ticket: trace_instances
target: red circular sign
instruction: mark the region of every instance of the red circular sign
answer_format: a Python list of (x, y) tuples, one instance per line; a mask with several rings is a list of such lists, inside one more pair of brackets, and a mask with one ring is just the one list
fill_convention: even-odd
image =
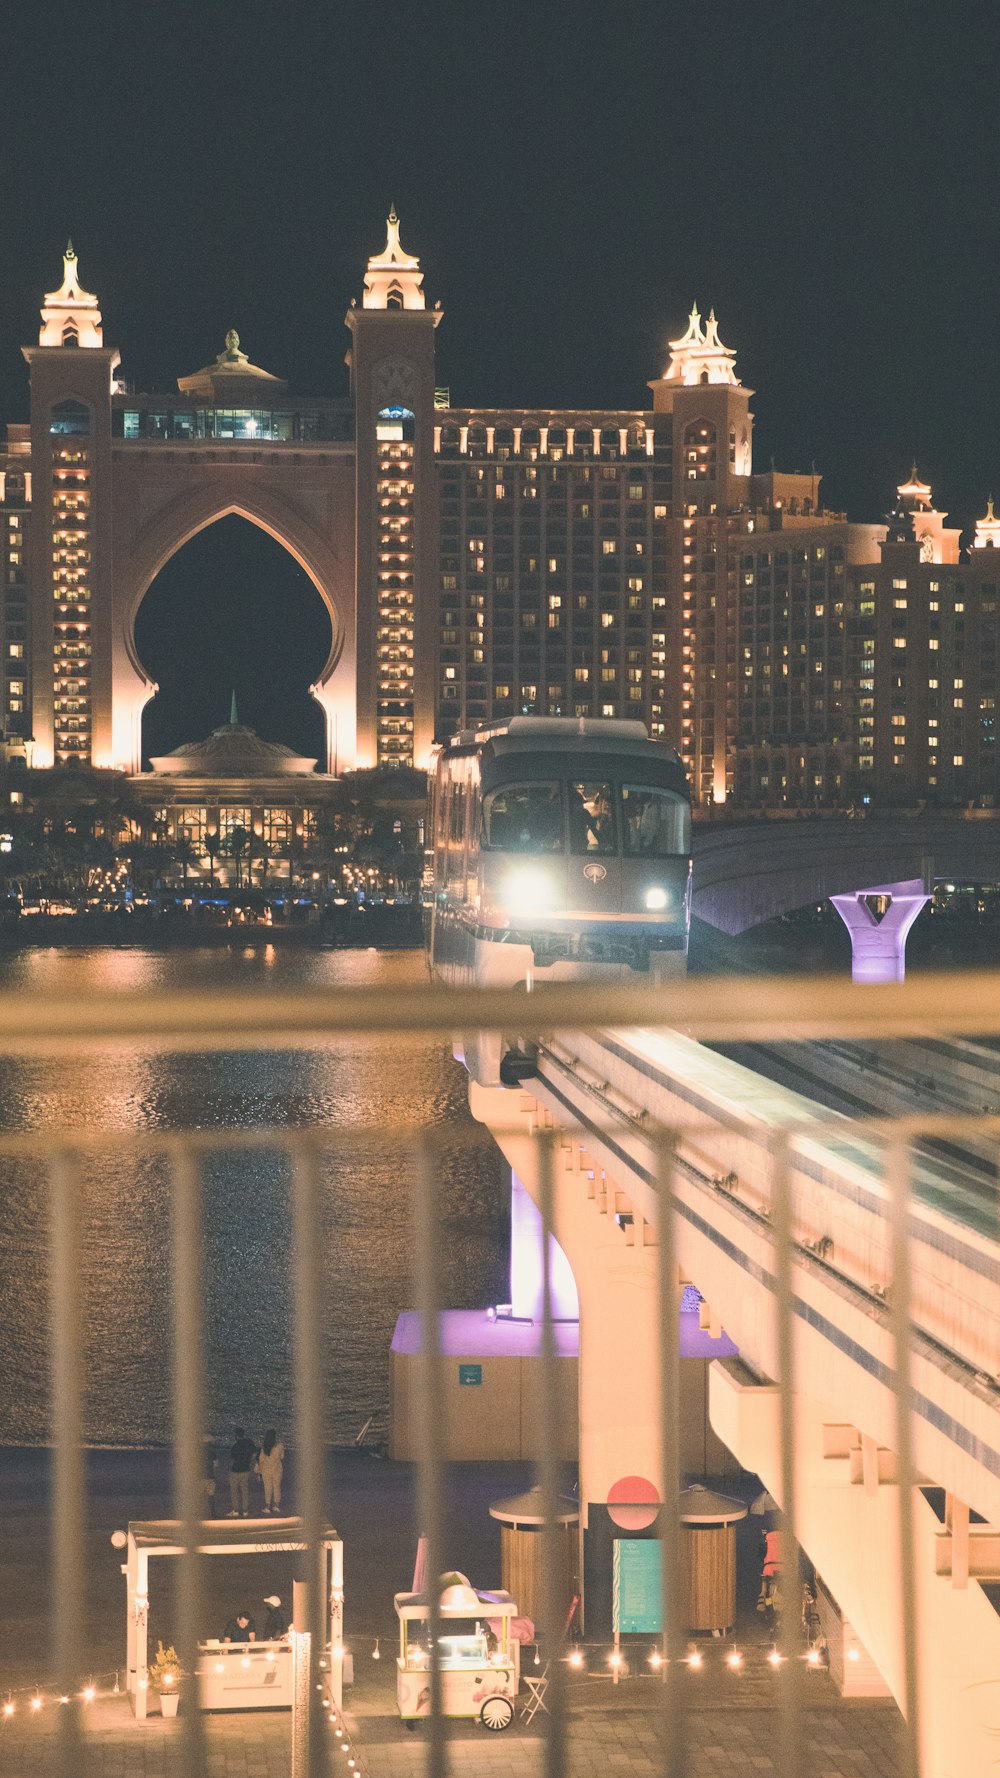
[(623, 1530), (634, 1531), (647, 1528), (655, 1520), (660, 1504), (659, 1494), (654, 1484), (644, 1477), (633, 1475), (619, 1479), (609, 1490), (607, 1500), (610, 1519)]

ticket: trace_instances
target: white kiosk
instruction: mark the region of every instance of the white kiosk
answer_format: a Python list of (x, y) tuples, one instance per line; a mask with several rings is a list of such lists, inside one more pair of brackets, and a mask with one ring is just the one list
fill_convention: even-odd
[[(222, 1710), (292, 1707), (292, 1648), (287, 1641), (240, 1644), (208, 1639), (200, 1645), (199, 1676), (202, 1709)], [(179, 1520), (129, 1522), (125, 1570), (127, 1582), (127, 1691), (137, 1720), (146, 1719), (148, 1706), (148, 1655), (149, 1559), (183, 1554)], [(306, 1549), (300, 1518), (202, 1522), (199, 1552), (208, 1557), (294, 1552)], [(338, 1707), (342, 1704), (343, 1668), (343, 1544), (336, 1531), (325, 1525), (321, 1535), (323, 1592), (326, 1602), (324, 1648), (318, 1653), (328, 1660), (330, 1696)]]

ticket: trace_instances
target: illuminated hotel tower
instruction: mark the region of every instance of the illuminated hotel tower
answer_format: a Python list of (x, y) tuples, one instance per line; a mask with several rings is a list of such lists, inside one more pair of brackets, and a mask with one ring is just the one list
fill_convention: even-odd
[(381, 765), (425, 763), (433, 740), (436, 639), (433, 597), (437, 540), (434, 459), (434, 333), (443, 315), (439, 304), (428, 312), (418, 257), (407, 254), (400, 244), (398, 217), (390, 211), (385, 248), (368, 260), (361, 307), (352, 302), (345, 319), (353, 339), (349, 359), (356, 418), (357, 536), (356, 580), (358, 625), (357, 716), (359, 763)]
[(44, 297), (38, 346), (22, 348), (30, 368), (31, 404), (32, 525), (29, 559), (31, 595), (31, 717), (36, 738), (34, 764), (41, 766), (90, 763), (95, 754), (110, 753), (112, 703), (110, 610), (93, 592), (111, 581), (110, 538), (106, 527), (93, 526), (94, 508), (111, 509), (111, 387), (120, 354), (104, 345), (98, 299), (82, 288), (72, 242), (66, 248), (62, 287)]

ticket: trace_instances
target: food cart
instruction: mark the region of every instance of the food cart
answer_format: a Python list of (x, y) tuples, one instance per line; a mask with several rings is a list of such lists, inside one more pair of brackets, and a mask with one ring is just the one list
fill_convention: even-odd
[[(444, 1576), (439, 1606), (438, 1662), (442, 1712), (445, 1717), (478, 1719), (493, 1732), (507, 1728), (513, 1719), (519, 1680), (520, 1649), (510, 1630), (518, 1609), (510, 1595), (503, 1591), (482, 1591), (472, 1587), (463, 1574)], [(397, 1700), (401, 1717), (411, 1728), (430, 1714), (431, 1686), (429, 1635), (430, 1601), (427, 1594), (396, 1594), (394, 1602), (400, 1625), (400, 1647), (397, 1663)]]

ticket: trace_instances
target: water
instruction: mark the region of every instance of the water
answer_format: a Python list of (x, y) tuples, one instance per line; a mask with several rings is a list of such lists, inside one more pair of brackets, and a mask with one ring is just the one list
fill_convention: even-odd
[[(415, 1123), (454, 1125), (441, 1163), (443, 1292), (449, 1307), (479, 1307), (505, 1297), (510, 1205), (498, 1154), (477, 1137), (466, 1108), (465, 1075), (443, 1044), (409, 1038), (386, 1045), (347, 1040), (334, 1051), (182, 1056), (112, 1050), (90, 1052), (77, 1061), (0, 1061), (0, 1128), (19, 1131), (81, 1125), (107, 1132), (108, 1147), (82, 1168), (81, 1270), (86, 1316), (86, 1438), (98, 1444), (142, 1444), (168, 1440), (171, 1373), (168, 1174), (163, 1157), (130, 1155), (114, 1138), (122, 1132)], [(235, 1420), (257, 1431), (291, 1426), (290, 1222), (287, 1181), (281, 1157), (262, 1149), (221, 1149), (204, 1166), (208, 1430), (228, 1440)], [(324, 1162), (322, 1241), (325, 1313), (321, 1339), (330, 1437), (345, 1443), (372, 1413), (380, 1430), (388, 1417), (388, 1346), (398, 1311), (412, 1305), (409, 1182), (405, 1172), (378, 1144), (363, 1157)], [(32, 950), (0, 956), (0, 991), (37, 992), (127, 989), (381, 987), (422, 979), (423, 959), (412, 953), (287, 949), (145, 951), (108, 948)], [(48, 1439), (46, 1186), (40, 1166), (2, 1161), (0, 1187), (0, 1444), (32, 1444)]]

